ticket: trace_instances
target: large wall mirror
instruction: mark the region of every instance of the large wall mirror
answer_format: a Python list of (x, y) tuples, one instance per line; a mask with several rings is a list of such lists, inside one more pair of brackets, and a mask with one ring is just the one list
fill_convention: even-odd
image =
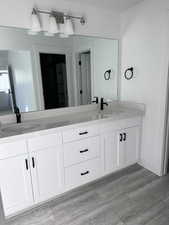
[(104, 99), (117, 100), (118, 90), (118, 49), (118, 40), (114, 40), (82, 36), (70, 36), (69, 38), (47, 37), (42, 33), (34, 36), (28, 35), (27, 31), (23, 29), (5, 28), (0, 28), (0, 114), (8, 114), (13, 112), (16, 106), (23, 112), (37, 111), (41, 110), (90, 104), (95, 96), (106, 98)]

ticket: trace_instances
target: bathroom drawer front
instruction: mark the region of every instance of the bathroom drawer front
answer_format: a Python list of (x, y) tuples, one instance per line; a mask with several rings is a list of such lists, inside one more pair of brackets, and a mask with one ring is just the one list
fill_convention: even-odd
[(81, 185), (96, 179), (100, 177), (102, 175), (101, 172), (101, 165), (100, 167), (101, 162), (100, 158), (96, 158), (96, 159), (91, 160), (69, 167), (65, 169), (65, 184), (67, 189), (79, 186), (80, 185)]
[(32, 138), (31, 137), (28, 141), (28, 145), (29, 151), (34, 151), (43, 149), (51, 147), (62, 144), (62, 138), (61, 133), (56, 133), (54, 134), (44, 135)]
[(78, 163), (94, 158), (98, 157), (100, 154), (100, 140), (99, 136), (95, 136), (97, 137), (93, 137), (86, 139), (70, 143), (64, 145), (64, 166), (67, 167), (74, 164)]
[(93, 136), (95, 136), (99, 134), (98, 128), (99, 127), (95, 125), (95, 126), (86, 127), (82, 127), (74, 129), (71, 129), (63, 132), (63, 141), (64, 143), (73, 141), (82, 139), (87, 138)]
[(6, 159), (4, 158), (14, 157), (18, 155), (26, 154), (27, 152), (27, 150), (26, 141), (22, 140), (24, 141), (15, 141), (13, 142), (0, 144), (0, 159)]

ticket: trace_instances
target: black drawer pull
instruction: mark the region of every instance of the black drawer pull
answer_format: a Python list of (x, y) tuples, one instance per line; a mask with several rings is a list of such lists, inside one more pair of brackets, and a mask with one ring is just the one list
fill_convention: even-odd
[(89, 174), (89, 171), (85, 171), (87, 172), (81, 173), (81, 177), (82, 176)]
[(123, 140), (123, 136), (120, 132), (120, 142), (124, 141)]
[(80, 153), (84, 153), (90, 151), (87, 149), (83, 150), (81, 150)]
[(123, 133), (123, 141), (126, 141), (127, 136), (126, 133)]
[(30, 169), (29, 168), (28, 165), (28, 161), (29, 160), (25, 159), (26, 170)]
[(84, 135), (89, 133), (86, 131), (84, 132), (79, 133), (79, 135)]
[(35, 168), (35, 160), (33, 156), (32, 159), (32, 167)]

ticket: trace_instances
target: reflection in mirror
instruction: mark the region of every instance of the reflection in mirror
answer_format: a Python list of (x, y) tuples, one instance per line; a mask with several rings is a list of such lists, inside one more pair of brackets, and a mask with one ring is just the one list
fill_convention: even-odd
[[(23, 112), (37, 111), (41, 110), (90, 104), (95, 96), (102, 97), (106, 99), (117, 100), (118, 62), (118, 40), (114, 40), (81, 36), (70, 36), (69, 38), (49, 37), (44, 36), (43, 33), (35, 36), (28, 35), (26, 30), (20, 29), (4, 28), (0, 28), (0, 110), (0, 114), (5, 114), (13, 112), (16, 106)], [(108, 75), (105, 71), (109, 71)]]

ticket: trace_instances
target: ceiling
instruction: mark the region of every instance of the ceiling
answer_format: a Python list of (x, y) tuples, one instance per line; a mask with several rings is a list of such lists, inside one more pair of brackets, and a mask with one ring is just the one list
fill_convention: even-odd
[(141, 2), (145, 0), (65, 0), (66, 2), (70, 2), (86, 5), (90, 5), (94, 7), (99, 8), (97, 7), (107, 9), (115, 11), (122, 12), (136, 4)]

